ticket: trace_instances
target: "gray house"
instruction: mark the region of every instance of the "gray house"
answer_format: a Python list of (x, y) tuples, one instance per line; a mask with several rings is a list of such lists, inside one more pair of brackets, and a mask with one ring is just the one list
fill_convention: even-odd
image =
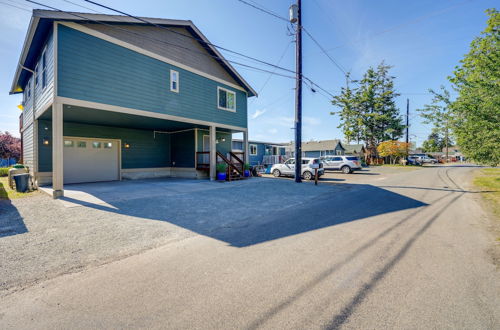
[[(302, 143), (302, 157), (319, 157), (329, 155), (342, 155), (345, 153), (345, 149), (342, 144), (340, 140), (337, 139), (333, 140), (311, 141)], [(293, 157), (295, 148), (295, 143), (290, 143), (287, 147), (287, 154)]]
[(227, 157), (231, 152), (232, 133), (244, 133), (243, 154), (235, 158), (239, 166), (229, 164), (228, 168), (243, 174), (243, 163), (248, 161), (247, 98), (257, 95), (251, 87), (197, 28), (190, 20), (149, 19), (155, 26), (140, 22), (130, 17), (40, 10), (34, 10), (14, 77), (10, 94), (23, 93), (24, 109), (20, 118), (24, 160), (37, 184), (52, 184), (54, 198), (63, 195), (64, 184), (164, 176), (207, 177), (215, 178), (217, 162), (233, 162)]

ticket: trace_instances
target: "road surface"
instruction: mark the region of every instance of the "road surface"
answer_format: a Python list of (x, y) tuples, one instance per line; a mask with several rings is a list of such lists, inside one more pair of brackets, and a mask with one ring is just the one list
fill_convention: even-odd
[(264, 219), (224, 229), (212, 236), (198, 235), (95, 268), (55, 278), (4, 297), (0, 303), (0, 329), (21, 328), (38, 329), (61, 328), (81, 329), (96, 328), (249, 329), (379, 329), (383, 328), (450, 329), (500, 329), (500, 275), (488, 253), (494, 240), (487, 231), (488, 219), (478, 203), (479, 195), (469, 185), (473, 167), (441, 166), (387, 176), (360, 176), (346, 189), (339, 189), (340, 194), (329, 194), (304, 205), (298, 205)]

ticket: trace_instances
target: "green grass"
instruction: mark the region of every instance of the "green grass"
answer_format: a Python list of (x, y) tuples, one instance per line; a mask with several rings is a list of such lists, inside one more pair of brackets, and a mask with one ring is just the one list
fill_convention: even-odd
[(3, 177), (8, 175), (8, 172), (10, 168), (8, 167), (0, 167), (0, 177)]
[(474, 178), (474, 184), (485, 193), (481, 194), (484, 199), (491, 208), (493, 212), (496, 216), (500, 217), (500, 168), (488, 168), (486, 169), (482, 169), (476, 172), (476, 176)]
[(37, 191), (24, 193), (20, 193), (15, 190), (16, 189), (13, 190), (9, 187), (8, 182), (8, 177), (0, 177), (0, 200), (10, 199), (14, 199), (28, 197), (34, 195), (38, 193)]

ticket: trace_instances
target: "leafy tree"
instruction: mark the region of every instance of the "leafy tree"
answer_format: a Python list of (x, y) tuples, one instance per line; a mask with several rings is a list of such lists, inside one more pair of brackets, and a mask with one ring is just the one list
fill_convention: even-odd
[(21, 143), (20, 139), (13, 136), (8, 132), (4, 133), (0, 132), (0, 158), (6, 158), (4, 159), (13, 158), (19, 161), (21, 154)]
[(446, 141), (446, 136), (442, 136), (437, 129), (433, 129), (432, 133), (428, 136), (427, 141), (426, 139), (423, 143), (422, 148), (424, 152), (441, 152), (446, 145), (450, 146), (453, 145), (453, 141), (448, 137), (448, 141)]
[(486, 29), (482, 32), (480, 37), (475, 38), (471, 44), (469, 53), (465, 55), (449, 79), (458, 93), (458, 97), (451, 105), (453, 116), (452, 128), (458, 144), (461, 148), (461, 152), (467, 157), (478, 162), (493, 165), (500, 165), (500, 13), (495, 9), (490, 9), (486, 11), (489, 16)]
[[(440, 135), (444, 135), (444, 139), (441, 139), (444, 145), (439, 142), (435, 144), (441, 148), (435, 151), (441, 151), (442, 149), (450, 146), (450, 127), (452, 119), (450, 93), (444, 86), (440, 86), (440, 90), (439, 92), (429, 88), (429, 91), (433, 96), (431, 103), (426, 105), (421, 109), (416, 110), (420, 112), (420, 116), (424, 119), (424, 123), (433, 125), (433, 133), (437, 133), (438, 142)], [(432, 142), (429, 142), (427, 145), (432, 148)]]
[(399, 110), (395, 104), (395, 98), (400, 95), (394, 89), (394, 77), (389, 74), (390, 67), (383, 62), (375, 69), (370, 67), (360, 81), (356, 81), (357, 87), (351, 89), (349, 85), (342, 89), (340, 94), (334, 97), (332, 101), (333, 105), (340, 108), (340, 110), (331, 114), (339, 113), (341, 121), (339, 128), (342, 128), (344, 134), (349, 141), (355, 137), (358, 141), (362, 140), (366, 143), (369, 154), (373, 156), (377, 154), (377, 145), (383, 141), (390, 140), (395, 140), (403, 135), (404, 126)]
[(391, 140), (380, 143), (377, 147), (377, 150), (380, 156), (385, 157), (389, 157), (392, 164), (395, 164), (397, 159), (403, 157), (407, 156), (407, 151), (409, 147), (409, 143)]

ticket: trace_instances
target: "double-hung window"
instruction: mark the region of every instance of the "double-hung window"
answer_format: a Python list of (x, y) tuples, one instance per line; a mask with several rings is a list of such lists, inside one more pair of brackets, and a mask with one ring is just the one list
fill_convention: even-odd
[(179, 91), (179, 75), (178, 71), (172, 70), (170, 70), (170, 91), (178, 93)]
[(254, 156), (257, 155), (257, 145), (253, 144), (250, 144), (249, 147), (250, 155)]
[(235, 112), (236, 112), (236, 96), (235, 92), (229, 90), (221, 87), (218, 87), (218, 108), (224, 110)]

